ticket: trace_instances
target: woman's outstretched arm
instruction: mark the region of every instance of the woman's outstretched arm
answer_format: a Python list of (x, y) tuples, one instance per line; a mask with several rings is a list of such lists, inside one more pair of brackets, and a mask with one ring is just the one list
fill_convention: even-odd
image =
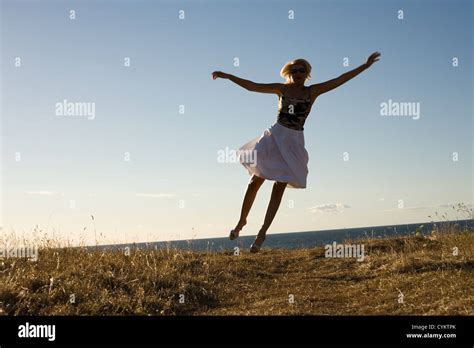
[(318, 95), (325, 93), (333, 89), (338, 87), (348, 81), (360, 74), (363, 71), (370, 67), (374, 62), (379, 60), (380, 52), (375, 52), (368, 57), (367, 62), (352, 70), (343, 74), (336, 78), (322, 83), (311, 85), (312, 91), (313, 92)]
[(282, 83), (270, 83), (268, 84), (256, 83), (252, 81), (240, 78), (236, 76), (219, 71), (214, 71), (212, 74), (213, 79), (220, 78), (228, 79), (240, 86), (250, 91), (263, 93), (267, 93), (280, 94), (282, 87)]

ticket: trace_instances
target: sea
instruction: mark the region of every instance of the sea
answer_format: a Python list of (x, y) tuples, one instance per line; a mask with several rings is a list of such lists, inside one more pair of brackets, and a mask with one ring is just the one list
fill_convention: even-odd
[[(279, 233), (267, 233), (266, 239), (264, 245), (264, 249), (288, 249), (311, 248), (328, 244), (337, 243), (342, 243), (345, 241), (355, 241), (359, 239), (374, 238), (383, 238), (399, 236), (406, 236), (416, 234), (429, 235), (432, 231), (445, 228), (451, 225), (456, 225), (463, 230), (474, 232), (474, 223), (472, 219), (466, 220), (444, 221), (380, 226), (364, 227), (311, 231)], [(108, 245), (99, 246), (99, 248), (107, 250), (122, 249), (144, 249), (151, 248), (155, 249), (172, 248), (199, 251), (214, 251), (214, 252), (235, 250), (235, 247), (241, 248), (248, 248), (255, 238), (255, 236), (242, 236), (233, 241), (229, 240), (227, 234), (225, 237), (217, 238), (211, 238), (167, 241)]]

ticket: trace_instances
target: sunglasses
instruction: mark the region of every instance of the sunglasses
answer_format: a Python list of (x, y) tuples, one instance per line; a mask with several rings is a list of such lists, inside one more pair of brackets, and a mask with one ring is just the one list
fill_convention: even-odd
[(295, 74), (299, 72), (301, 73), (305, 73), (306, 71), (306, 69), (304, 68), (298, 68), (300, 69), (295, 68), (290, 70), (291, 74)]

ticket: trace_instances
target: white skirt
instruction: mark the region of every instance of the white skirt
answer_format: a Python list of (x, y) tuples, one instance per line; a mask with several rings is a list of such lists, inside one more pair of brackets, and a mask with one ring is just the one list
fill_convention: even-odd
[(272, 126), (264, 131), (262, 135), (249, 141), (238, 149), (237, 153), (241, 164), (247, 169), (249, 174), (258, 176), (265, 179), (288, 183), (286, 187), (295, 188), (306, 188), (306, 183), (308, 172), (308, 166), (309, 157), (305, 147), (304, 135), (303, 131), (290, 129), (275, 122)]

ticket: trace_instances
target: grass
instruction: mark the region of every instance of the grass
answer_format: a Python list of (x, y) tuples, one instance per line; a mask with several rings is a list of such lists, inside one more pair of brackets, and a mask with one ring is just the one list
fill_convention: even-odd
[[(351, 259), (326, 258), (323, 247), (293, 250), (263, 250), (258, 255), (243, 251), (239, 257), (230, 252), (200, 252), (171, 249), (131, 250), (128, 256), (122, 251), (91, 251), (85, 248), (58, 248), (48, 245), (41, 247), (37, 262), (19, 258), (0, 259), (0, 315), (252, 315), (473, 315), (473, 240), (473, 230), (462, 229), (453, 223), (428, 235), (415, 234), (407, 237), (357, 240), (365, 246), (365, 259), (361, 262)], [(453, 248), (458, 248), (458, 255), (453, 255)]]

